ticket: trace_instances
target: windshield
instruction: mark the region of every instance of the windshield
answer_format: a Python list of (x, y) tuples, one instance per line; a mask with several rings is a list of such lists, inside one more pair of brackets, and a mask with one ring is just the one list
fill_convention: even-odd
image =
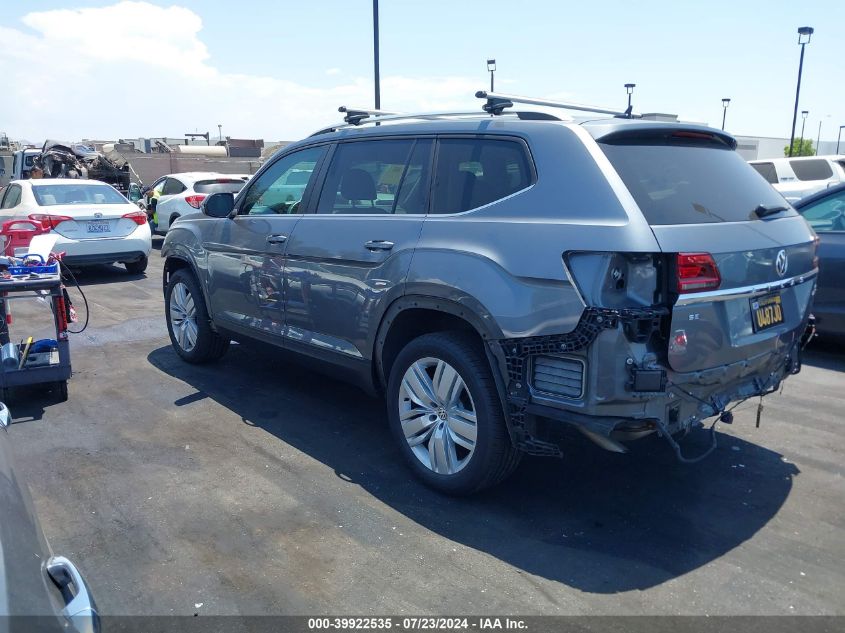
[[(761, 205), (776, 207), (788, 207), (783, 198), (750, 166), (735, 151), (710, 144), (693, 145), (684, 143), (663, 142), (659, 144), (600, 143), (601, 147), (628, 188), (650, 225), (665, 225), (748, 221), (758, 219), (755, 210)], [(788, 208), (782, 214), (794, 215), (795, 211)]]
[(237, 179), (220, 179), (216, 180), (211, 180), (199, 181), (195, 183), (193, 188), (196, 193), (208, 194), (219, 193), (237, 193), (245, 186), (245, 181)]
[(129, 201), (111, 186), (103, 184), (87, 184), (81, 183), (77, 185), (33, 185), (32, 189), (37, 202), (41, 206), (52, 206), (76, 204), (125, 204)]

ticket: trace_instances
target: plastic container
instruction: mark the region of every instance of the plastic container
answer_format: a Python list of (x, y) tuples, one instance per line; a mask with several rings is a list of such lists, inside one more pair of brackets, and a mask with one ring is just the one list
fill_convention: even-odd
[(41, 274), (58, 274), (59, 265), (57, 261), (52, 264), (45, 264), (42, 256), (38, 254), (26, 254), (21, 256), (21, 258), (38, 258), (42, 264), (38, 265), (18, 266), (9, 266), (8, 269), (9, 273), (14, 276), (18, 275)]

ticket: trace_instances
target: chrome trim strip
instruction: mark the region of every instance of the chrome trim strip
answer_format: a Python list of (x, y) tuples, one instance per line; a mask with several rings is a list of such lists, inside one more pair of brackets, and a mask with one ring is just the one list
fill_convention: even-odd
[(675, 305), (682, 306), (705, 302), (724, 301), (742, 298), (747, 298), (768, 293), (802, 284), (815, 278), (818, 274), (818, 268), (814, 270), (791, 278), (765, 284), (748, 286), (705, 292), (680, 295)]

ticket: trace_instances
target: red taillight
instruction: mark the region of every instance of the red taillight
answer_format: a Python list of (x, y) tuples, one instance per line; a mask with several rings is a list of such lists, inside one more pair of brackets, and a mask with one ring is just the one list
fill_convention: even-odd
[(132, 212), (123, 215), (122, 218), (130, 219), (134, 221), (137, 225), (142, 225), (146, 224), (147, 220), (147, 215), (145, 211), (139, 211), (141, 210)]
[(708, 253), (677, 253), (677, 264), (678, 292), (683, 293), (717, 289), (720, 285), (721, 279), (717, 266), (712, 256)]
[(28, 218), (36, 222), (40, 222), (43, 228), (48, 230), (55, 229), (61, 222), (74, 220), (69, 216), (44, 214), (30, 214)]
[(191, 206), (196, 209), (199, 209), (203, 200), (205, 199), (206, 195), (199, 195), (195, 194), (195, 195), (186, 196), (185, 201)]

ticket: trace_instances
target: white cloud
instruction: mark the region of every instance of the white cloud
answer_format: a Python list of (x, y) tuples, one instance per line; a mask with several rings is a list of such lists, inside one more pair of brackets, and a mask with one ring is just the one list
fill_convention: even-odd
[[(229, 135), (273, 140), (297, 138), (338, 119), (338, 105), (363, 106), (371, 103), (373, 90), (370, 78), (348, 78), (329, 88), (320, 88), (273, 77), (221, 72), (209, 62), (209, 51), (201, 39), (202, 19), (195, 12), (179, 6), (161, 7), (146, 2), (124, 0), (108, 7), (44, 11), (27, 14), (21, 21), (34, 32), (0, 26), (0, 67), (4, 67), (4, 85), (14, 88), (0, 102), (0, 120), (11, 137), (76, 139), (176, 135), (196, 129), (213, 131), (220, 122)], [(388, 76), (382, 78), (382, 103), (395, 110), (475, 109), (478, 105), (472, 97), (478, 81), (462, 77), (416, 77)], [(328, 76), (341, 70), (329, 69)], [(156, 28), (142, 29), (145, 24)]]
[(341, 69), (337, 68), (330, 68), (325, 71), (326, 76), (327, 75), (332, 76), (337, 75), (341, 73)]

